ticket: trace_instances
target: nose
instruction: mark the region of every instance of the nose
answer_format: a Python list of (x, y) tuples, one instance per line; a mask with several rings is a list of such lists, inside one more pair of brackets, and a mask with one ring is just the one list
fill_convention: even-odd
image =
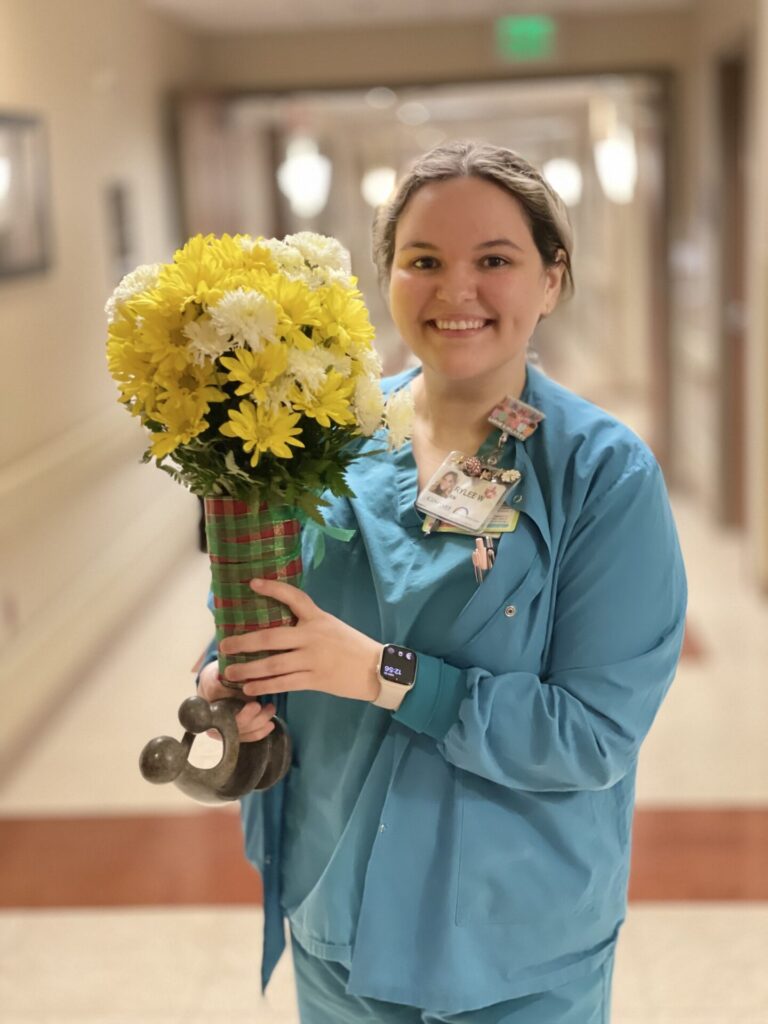
[(438, 280), (436, 297), (447, 304), (458, 304), (475, 299), (477, 295), (477, 285), (476, 276), (473, 268), (460, 265), (456, 265), (452, 267), (445, 267)]

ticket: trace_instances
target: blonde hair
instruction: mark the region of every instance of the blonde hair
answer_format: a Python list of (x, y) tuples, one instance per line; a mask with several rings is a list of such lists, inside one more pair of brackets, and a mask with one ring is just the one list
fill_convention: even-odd
[(513, 150), (488, 144), (469, 141), (455, 141), (438, 146), (417, 159), (400, 181), (392, 197), (378, 209), (374, 221), (372, 239), (372, 252), (381, 286), (386, 288), (393, 263), (395, 235), (398, 222), (409, 201), (418, 190), (429, 183), (463, 177), (475, 177), (486, 180), (503, 189), (520, 203), (528, 220), (534, 243), (546, 268), (562, 263), (564, 268), (561, 297), (573, 294), (574, 284), (571, 263), (573, 233), (565, 204), (536, 168)]

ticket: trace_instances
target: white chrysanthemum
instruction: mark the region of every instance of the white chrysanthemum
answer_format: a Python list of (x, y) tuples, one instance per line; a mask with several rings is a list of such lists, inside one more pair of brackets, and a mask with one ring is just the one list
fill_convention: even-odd
[(231, 347), (230, 339), (220, 332), (209, 317), (202, 317), (198, 320), (189, 322), (183, 329), (183, 333), (189, 342), (189, 350), (195, 363), (202, 365), (207, 358), (212, 361), (220, 356)]
[(365, 374), (369, 376), (380, 377), (382, 372), (382, 362), (381, 357), (376, 349), (372, 347), (370, 348), (359, 348), (355, 350), (355, 357), (362, 366)]
[(277, 340), (276, 332), (278, 315), (275, 304), (268, 298), (260, 293), (240, 287), (234, 291), (226, 292), (218, 303), (209, 310), (216, 328), (228, 341), (227, 347), (242, 347), (247, 346), (256, 352), (261, 348), (264, 341), (271, 342)]
[(370, 436), (381, 426), (384, 409), (384, 399), (378, 379), (364, 376), (360, 376), (356, 382), (353, 404), (357, 422), (365, 436)]
[(329, 284), (338, 283), (347, 288), (356, 287), (357, 283), (357, 279), (352, 275), (346, 271), (332, 268), (321, 268), (314, 272), (322, 275), (324, 284)]
[(288, 373), (306, 390), (314, 392), (321, 386), (327, 375), (327, 362), (322, 351), (315, 350), (305, 351), (291, 348), (288, 355)]
[(346, 287), (351, 287), (354, 282), (351, 273), (351, 266), (349, 253), (336, 239), (310, 232), (301, 232), (286, 236), (284, 240), (272, 239), (265, 243), (287, 277), (293, 280), (301, 280), (314, 290), (322, 286), (334, 283), (339, 283)]
[(389, 435), (388, 443), (390, 449), (399, 448), (412, 436), (414, 416), (414, 409), (413, 398), (410, 387), (406, 387), (392, 393), (388, 396), (385, 406), (385, 420)]
[(270, 384), (265, 400), (259, 403), (272, 411), (276, 411), (282, 406), (292, 411), (290, 399), (291, 394), (294, 388), (294, 377), (289, 373), (284, 373), (278, 377), (275, 381)]
[(351, 377), (352, 369), (352, 361), (351, 357), (342, 353), (335, 353), (326, 349), (324, 355), (325, 363), (328, 369), (332, 369), (338, 372), (345, 378)]
[(292, 280), (303, 279), (306, 274), (306, 265), (302, 253), (296, 248), (279, 239), (271, 238), (260, 241), (261, 246), (269, 251), (286, 277)]
[(122, 279), (105, 305), (105, 311), (110, 325), (114, 323), (118, 316), (118, 306), (133, 297), (133, 296), (153, 287), (157, 282), (161, 264), (157, 264), (141, 265)]
[(285, 242), (299, 251), (307, 262), (329, 271), (336, 271), (348, 276), (351, 272), (351, 264), (349, 252), (345, 249), (337, 239), (311, 232), (300, 232), (285, 237)]

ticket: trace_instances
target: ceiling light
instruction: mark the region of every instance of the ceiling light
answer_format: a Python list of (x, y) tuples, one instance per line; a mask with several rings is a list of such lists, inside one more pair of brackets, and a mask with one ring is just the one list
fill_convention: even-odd
[(372, 88), (366, 93), (365, 100), (367, 104), (373, 108), (382, 110), (390, 108), (396, 103), (397, 97), (395, 93), (392, 89), (380, 86)]
[(397, 118), (402, 123), (411, 126), (416, 126), (424, 124), (430, 119), (430, 112), (422, 103), (414, 102), (407, 102), (400, 105), (397, 111)]

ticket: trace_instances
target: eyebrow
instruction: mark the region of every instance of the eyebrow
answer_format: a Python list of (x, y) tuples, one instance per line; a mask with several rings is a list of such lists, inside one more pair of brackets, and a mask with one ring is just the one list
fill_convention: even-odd
[[(497, 238), (481, 243), (474, 247), (477, 250), (484, 250), (504, 246), (512, 248), (521, 252), (525, 252), (522, 247), (508, 238)], [(400, 246), (400, 250), (409, 249), (415, 249), (436, 250), (439, 248), (431, 243), (424, 241), (411, 241)]]

